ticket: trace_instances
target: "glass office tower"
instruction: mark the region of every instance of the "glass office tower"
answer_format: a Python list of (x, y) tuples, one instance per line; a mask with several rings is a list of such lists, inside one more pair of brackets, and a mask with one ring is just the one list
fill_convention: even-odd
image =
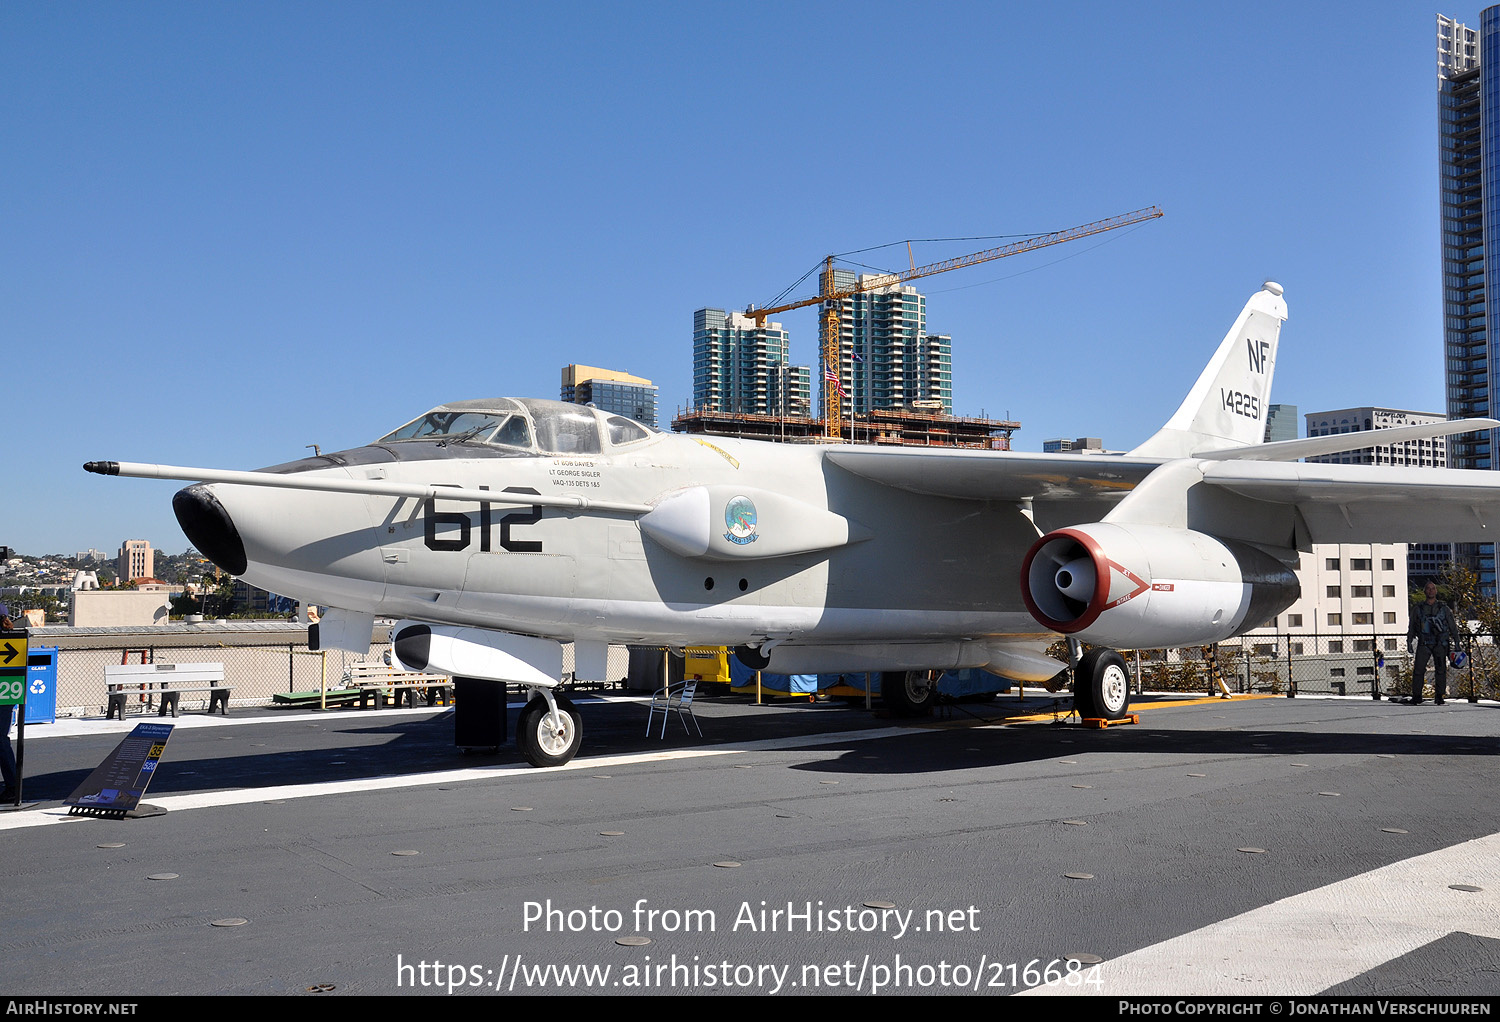
[(593, 405), (602, 410), (626, 416), (653, 427), (657, 427), (657, 400), (658, 388), (649, 380), (618, 371), (576, 364), (563, 367), (560, 397), (565, 402)]
[(811, 415), (811, 372), (809, 366), (790, 366), (790, 334), (777, 322), (758, 324), (749, 315), (704, 307), (694, 312), (694, 375), (693, 406), (694, 410), (806, 418)]
[[(1488, 338), (1500, 336), (1500, 324), (1490, 320), (1500, 314), (1500, 303), (1491, 309), (1485, 297), (1500, 290), (1500, 198), (1500, 47), (1500, 6), (1483, 10), (1479, 32), (1440, 14), (1437, 20), (1439, 99), (1440, 188), (1445, 370), (1448, 417), (1490, 416), (1496, 409), (1496, 363)], [(1494, 470), (1495, 433), (1479, 432), (1449, 438), (1449, 463), (1452, 467)], [(1486, 590), (1494, 591), (1496, 575), (1493, 544), (1460, 544), (1454, 553), (1475, 567)]]

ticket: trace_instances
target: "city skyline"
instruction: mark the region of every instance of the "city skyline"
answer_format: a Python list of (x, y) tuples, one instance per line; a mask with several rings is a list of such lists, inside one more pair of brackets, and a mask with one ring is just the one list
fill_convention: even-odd
[[(954, 412), (1020, 420), (1019, 450), (1062, 435), (1103, 436), (1122, 449), (1147, 438), (1174, 410), (1243, 301), (1268, 277), (1284, 284), (1290, 309), (1274, 396), (1308, 407), (1441, 407), (1443, 390), (1432, 9), (1388, 2), (1326, 9), (1342, 44), (1305, 31), (1306, 7), (1271, 3), (1257, 13), (1157, 5), (1084, 8), (1069, 22), (1067, 75), (1033, 38), (1030, 5), (866, 6), (852, 24), (836, 6), (743, 11), (587, 4), (544, 10), (457, 3), (435, 10), (337, 3), (315, 8), (275, 3), (249, 8), (170, 5), (140, 9), (11, 5), (0, 11), (8, 215), (0, 246), (0, 290), (10, 418), (1, 465), (18, 490), (0, 543), (35, 552), (111, 547), (120, 535), (147, 536), (163, 550), (182, 545), (169, 505), (175, 484), (86, 477), (79, 465), (98, 458), (250, 469), (365, 443), (445, 400), (554, 394), (559, 364), (621, 365), (657, 383), (662, 421), (690, 403), (692, 368), (679, 323), (708, 297), (732, 309), (815, 292), (816, 280), (794, 283), (827, 254), (915, 240), (849, 257), (874, 273), (978, 250), (990, 236), (1040, 234), (1157, 203), (1163, 220), (924, 281), (930, 325), (955, 339)], [(871, 160), (873, 137), (844, 144), (815, 96), (891, 97), (870, 124), (903, 128), (916, 158)], [(729, 37), (761, 54), (762, 76), (717, 75), (696, 57)], [(795, 365), (817, 365), (815, 309), (782, 315)], [(89, 384), (105, 366), (156, 386), (95, 393)], [(832, 33), (867, 59), (832, 61), (815, 40)], [(1477, 25), (1475, 6), (1442, 12)]]

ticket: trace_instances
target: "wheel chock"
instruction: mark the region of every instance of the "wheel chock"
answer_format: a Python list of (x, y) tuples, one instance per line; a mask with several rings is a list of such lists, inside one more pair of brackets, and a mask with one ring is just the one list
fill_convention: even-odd
[(1103, 729), (1114, 725), (1139, 724), (1138, 714), (1130, 713), (1122, 717), (1114, 719), (1100, 718), (1084, 718), (1082, 722), (1084, 726), (1096, 729)]

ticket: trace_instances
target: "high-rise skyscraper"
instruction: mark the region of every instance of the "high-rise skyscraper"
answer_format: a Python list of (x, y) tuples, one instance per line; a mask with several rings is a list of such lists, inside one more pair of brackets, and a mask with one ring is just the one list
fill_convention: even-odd
[(562, 368), (561, 401), (580, 404), (591, 404), (600, 409), (629, 417), (639, 422), (655, 427), (657, 423), (657, 388), (650, 380), (622, 372), (583, 365), (573, 364)]
[[(1500, 140), (1500, 6), (1483, 10), (1479, 32), (1440, 14), (1437, 20), (1441, 237), (1447, 410), (1449, 419), (1490, 415), (1497, 410), (1494, 401), (1500, 369), (1500, 302), (1492, 318), (1485, 294), (1500, 294)], [(1493, 432), (1477, 432), (1448, 438), (1449, 464), (1459, 469), (1495, 469)], [(1494, 545), (1460, 544), (1454, 553), (1478, 570), (1483, 588), (1493, 590), (1496, 579)]]
[(811, 415), (811, 373), (809, 367), (790, 365), (790, 336), (779, 323), (769, 322), (758, 326), (753, 318), (740, 313), (704, 307), (694, 312), (694, 376), (693, 407), (700, 411), (803, 417)]
[[(843, 389), (844, 416), (882, 408), (909, 408), (952, 414), (952, 375), (951, 336), (927, 333), (925, 299), (914, 287), (892, 284), (856, 294), (842, 301), (839, 380)], [(847, 270), (834, 270), (834, 287), (841, 290), (869, 280), (870, 275), (859, 275)]]
[(1298, 439), (1299, 434), (1298, 411), (1297, 406), (1283, 403), (1268, 404), (1265, 423), (1264, 441), (1269, 442)]

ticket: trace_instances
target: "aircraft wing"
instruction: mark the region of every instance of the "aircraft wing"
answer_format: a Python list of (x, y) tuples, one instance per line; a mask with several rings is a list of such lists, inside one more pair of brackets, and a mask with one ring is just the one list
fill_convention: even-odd
[[(980, 500), (1057, 500), (1114, 501), (1120, 499), (1168, 459), (1161, 457), (1063, 454), (906, 447), (849, 447), (829, 450), (827, 460), (858, 475), (886, 485), (927, 495)], [(1189, 456), (1200, 460), (1236, 462), (1248, 461), (1289, 462), (1299, 459), (1500, 427), (1495, 419), (1464, 419), (1202, 451)]]
[(1423, 542), (1486, 542), (1500, 539), (1500, 475), (1482, 471), (1406, 467), (1236, 461), (1202, 463), (1203, 482), (1253, 500), (1296, 507), (1307, 527), (1312, 543)]
[(976, 500), (1057, 500), (1110, 501), (1122, 498), (1162, 463), (1162, 459), (1100, 455), (1052, 454), (936, 448), (852, 447), (833, 449), (826, 454), (827, 460), (857, 475), (896, 488), (927, 495)]
[(1246, 460), (1295, 461), (1299, 459), (1404, 443), (1411, 441), (1500, 428), (1500, 420), (1485, 418), (1469, 418), (1415, 424), (1347, 433), (1255, 444), (1232, 448), (1196, 452), (1191, 456), (1205, 460)]
[[(1220, 456), (1197, 461), (1203, 483), (1254, 501), (1296, 509), (1312, 543), (1500, 541), (1500, 475), (1466, 470), (1268, 461)], [(828, 461), (858, 475), (902, 490), (957, 499), (1035, 501), (1038, 514), (1064, 515), (1081, 521), (1118, 503), (1164, 463), (1154, 458), (901, 448), (837, 448), (827, 453)], [(1342, 438), (1345, 450), (1353, 443), (1352, 434)], [(1371, 445), (1370, 433), (1363, 433), (1362, 446)]]
[[(849, 471), (882, 484), (926, 495), (979, 500), (1034, 500), (1048, 502), (1116, 503), (1169, 459), (1160, 457), (1031, 453), (940, 448), (850, 447), (828, 450), (827, 460)], [(1445, 421), (1203, 451), (1186, 456), (1217, 466), (1205, 471), (1205, 478), (1247, 480), (1289, 479), (1305, 468), (1307, 480), (1315, 479), (1317, 469), (1354, 468), (1348, 482), (1380, 492), (1389, 486), (1381, 472), (1396, 471), (1405, 479), (1406, 470), (1396, 467), (1377, 469), (1370, 466), (1290, 465), (1291, 473), (1275, 473), (1267, 465), (1280, 463), (1285, 467), (1299, 459), (1500, 427), (1500, 421), (1488, 418)], [(1458, 486), (1466, 493), (1489, 488), (1488, 475), (1457, 473)], [(1424, 487), (1434, 486), (1429, 468), (1413, 479)], [(1257, 498), (1301, 505), (1301, 500), (1284, 499), (1286, 491), (1281, 496)], [(1433, 491), (1429, 500), (1445, 499), (1445, 491)], [(1396, 499), (1392, 492), (1382, 496), (1386, 507)], [(1257, 462), (1259, 467), (1246, 467), (1245, 462)]]

